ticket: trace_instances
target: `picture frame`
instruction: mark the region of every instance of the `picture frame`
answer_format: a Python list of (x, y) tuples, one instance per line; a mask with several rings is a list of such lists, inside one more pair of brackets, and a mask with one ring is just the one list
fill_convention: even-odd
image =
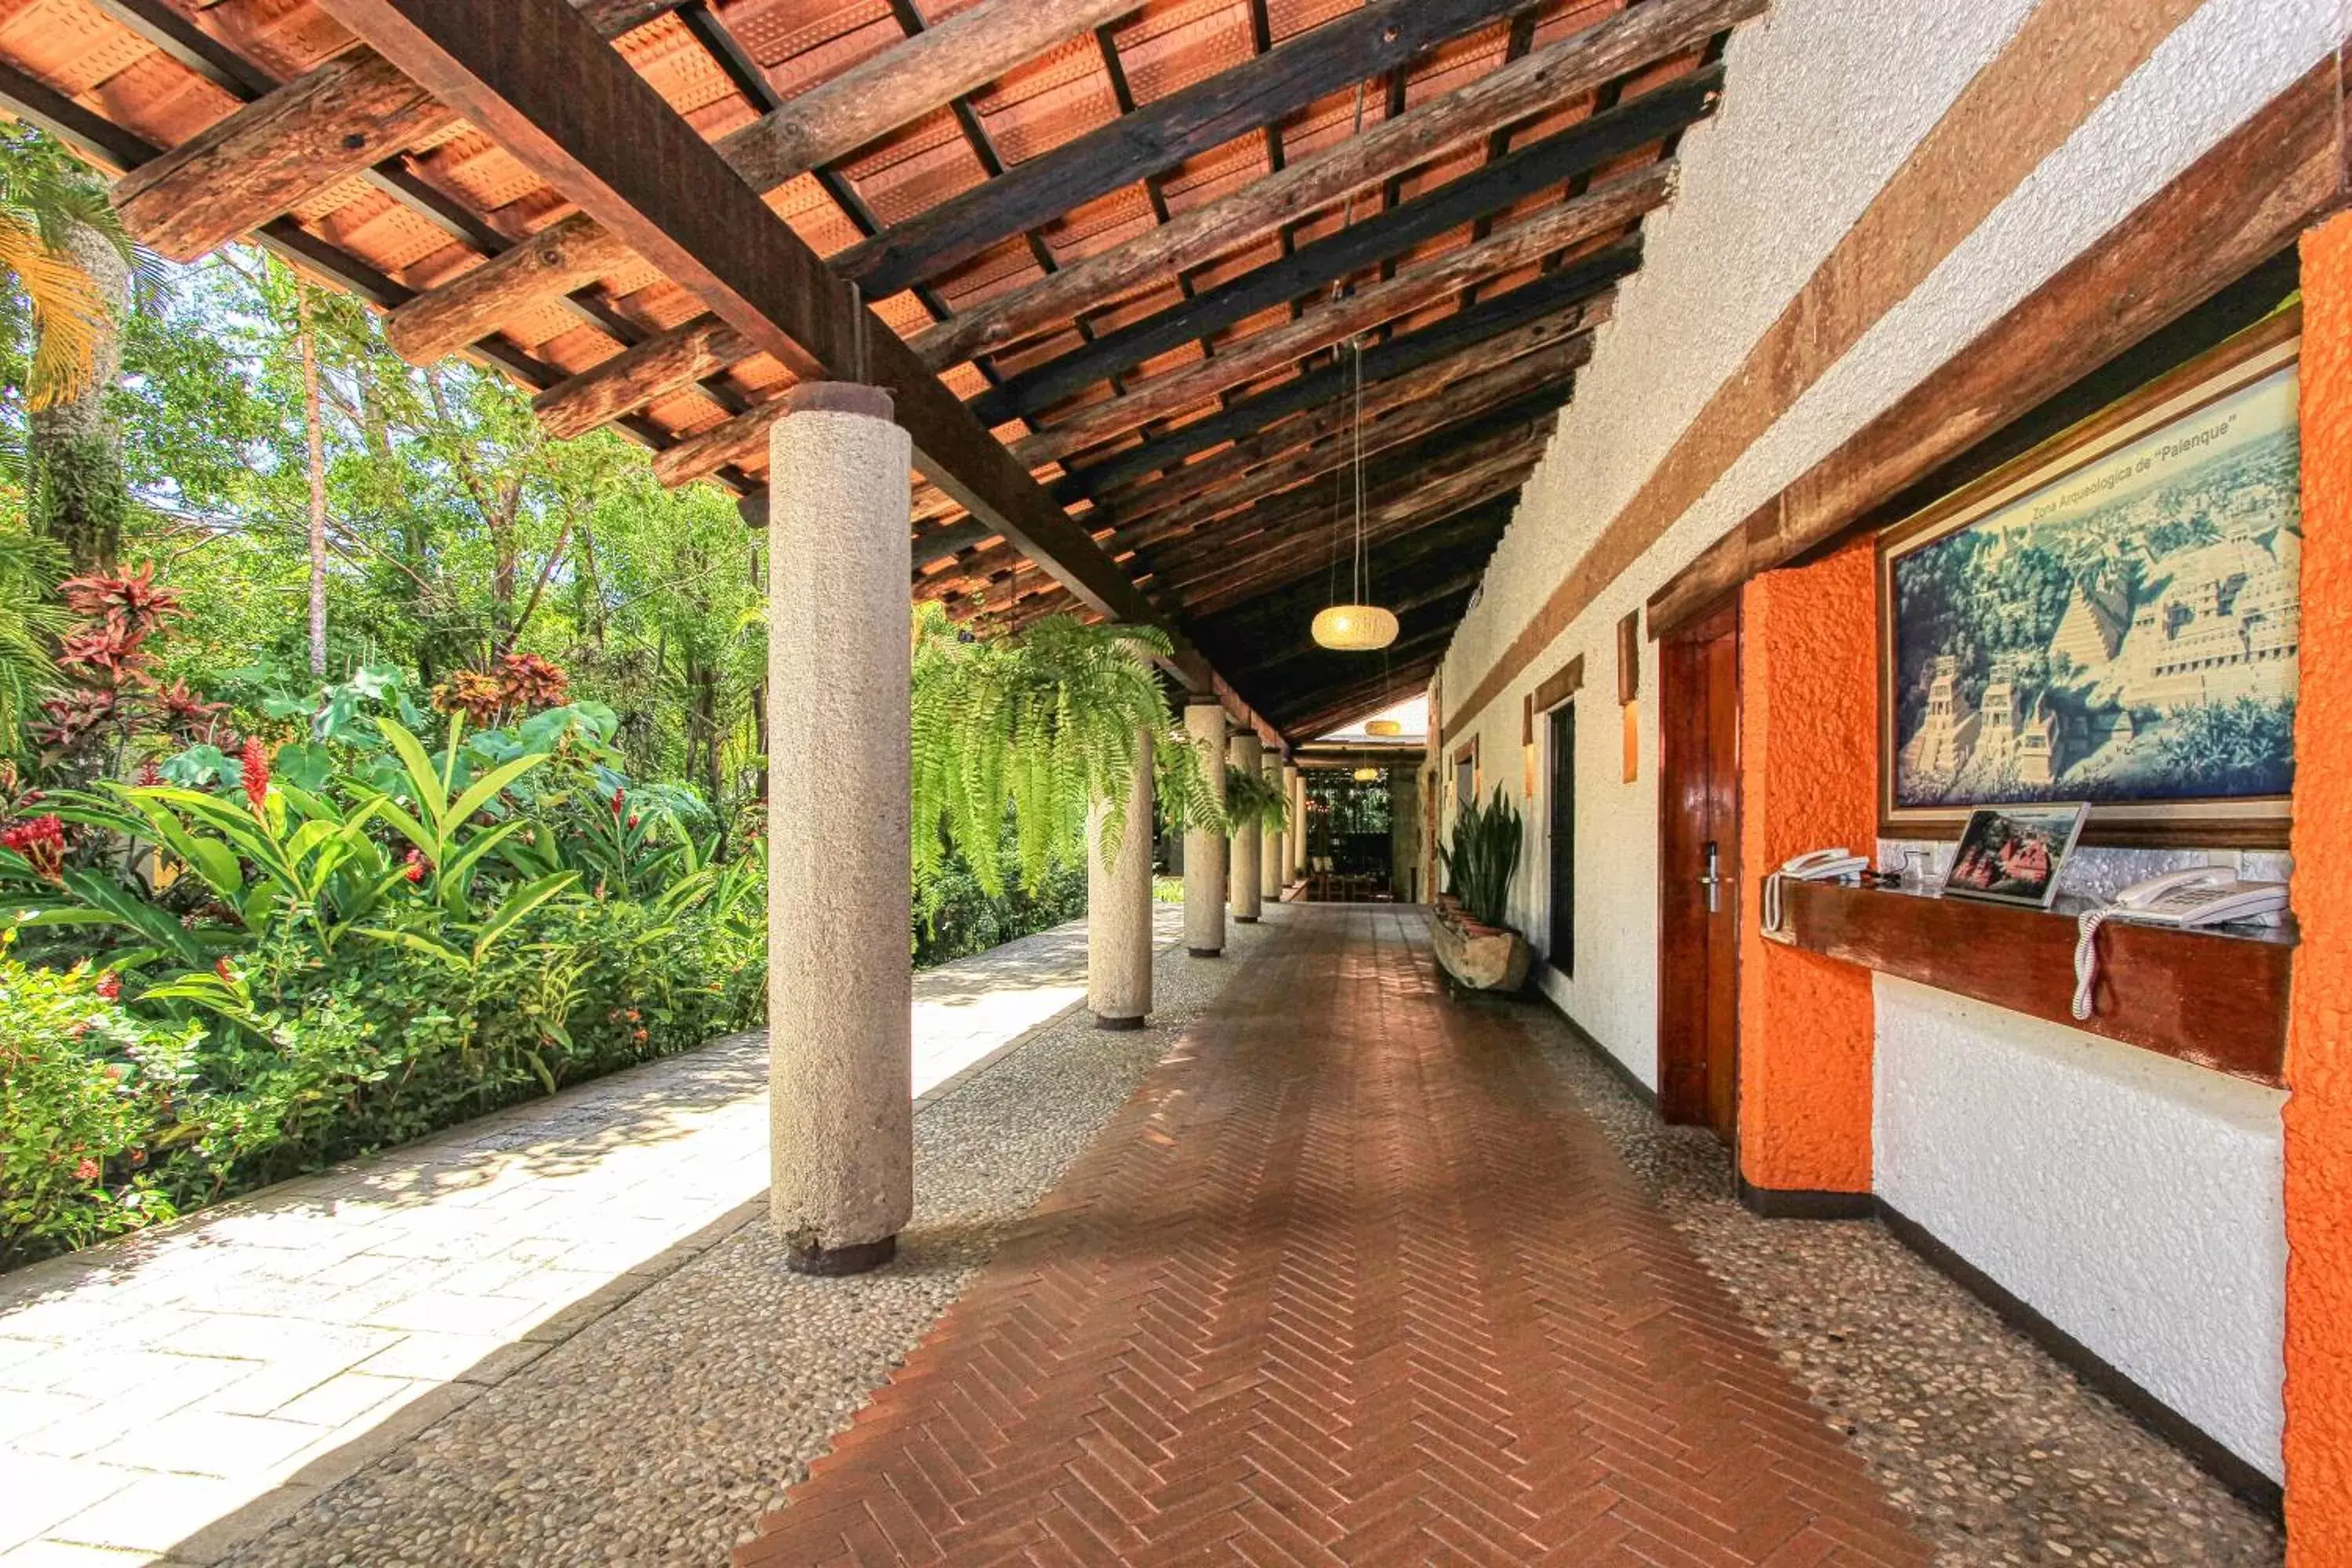
[(1945, 877), (1942, 891), (1948, 896), (2045, 910), (2053, 902), (2063, 868), (2082, 833), (2090, 809), (2086, 803), (2071, 802), (1979, 808), (1971, 813), (1959, 836), (1951, 868)]
[(1976, 808), (2082, 798), (2098, 806), (2086, 843), (2284, 847), (2291, 821), (2294, 698), (2299, 658), (2301, 511), (2295, 405), (2302, 321), (2291, 306), (1886, 530), (1877, 539), (1879, 637), (1879, 834), (1887, 838), (1956, 838)]

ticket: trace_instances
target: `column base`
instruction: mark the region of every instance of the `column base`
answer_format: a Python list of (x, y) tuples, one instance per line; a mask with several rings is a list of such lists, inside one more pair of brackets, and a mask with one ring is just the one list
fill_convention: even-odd
[(896, 1256), (896, 1235), (877, 1241), (834, 1247), (793, 1247), (787, 1251), (786, 1265), (792, 1272), (816, 1277), (844, 1277), (866, 1272), (889, 1262)]
[(1259, 917), (1253, 915), (1237, 915), (1233, 917), (1236, 923), (1246, 924), (1258, 923)]
[(1134, 1031), (1143, 1029), (1148, 1023), (1145, 1016), (1107, 1016), (1097, 1014), (1095, 1018), (1095, 1026), (1099, 1029), (1113, 1031)]
[(1222, 948), (1208, 948), (1188, 947), (1188, 956), (1198, 959), (1210, 959), (1222, 957)]

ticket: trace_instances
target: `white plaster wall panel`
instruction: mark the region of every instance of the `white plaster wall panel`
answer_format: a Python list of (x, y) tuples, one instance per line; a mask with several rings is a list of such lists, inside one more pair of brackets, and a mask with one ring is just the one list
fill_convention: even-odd
[(1683, 138), (1675, 201), (1646, 222), (1643, 268), (1621, 287), (1612, 321), (1597, 331), (1592, 362), (1578, 377), (1577, 397), (1533, 478), (1455, 646), (1474, 669), (1488, 666), (1549, 593), (1563, 567), (1640, 487), (1662, 455), (1737, 365), (1919, 140), (2032, 9), (2034, 0), (1993, 0), (1964, 6), (1899, 5), (1856, 7), (1843, 0), (1779, 0), (1762, 17), (1738, 29), (1726, 53), (1727, 92), (1717, 113)]
[(2284, 1253), (2280, 1115), (2284, 1094), (1912, 983), (1880, 975), (1874, 987), (1879, 1023), (1874, 1150), (1878, 1194), (2095, 1352), (2266, 1474), (2281, 1477)]

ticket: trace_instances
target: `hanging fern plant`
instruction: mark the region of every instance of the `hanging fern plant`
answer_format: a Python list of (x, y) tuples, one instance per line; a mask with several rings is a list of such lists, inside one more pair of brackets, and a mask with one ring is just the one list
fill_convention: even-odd
[(1008, 811), (1014, 824), (1014, 856), (1024, 886), (1037, 888), (1054, 865), (1082, 865), (1087, 805), (1096, 798), (1108, 803), (1103, 830), (1107, 852), (1124, 839), (1126, 798), (1142, 731), (1164, 738), (1154, 749), (1160, 803), (1172, 822), (1214, 827), (1223, 820), (1196, 750), (1171, 731), (1170, 706), (1149, 660), (1168, 651), (1168, 639), (1156, 628), (1047, 616), (1018, 633), (975, 638), (954, 626), (938, 605), (919, 605), (914, 626), (911, 774), (915, 871), (919, 882), (936, 870), (950, 843), (992, 897), (1004, 890), (1001, 840)]
[(1230, 831), (1287, 831), (1290, 813), (1286, 792), (1261, 773), (1232, 769), (1225, 777), (1224, 814)]

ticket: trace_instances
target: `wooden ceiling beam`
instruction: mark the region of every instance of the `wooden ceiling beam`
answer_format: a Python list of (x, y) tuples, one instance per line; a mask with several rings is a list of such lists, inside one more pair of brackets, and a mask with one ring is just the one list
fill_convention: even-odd
[(1057, 273), (977, 305), (909, 340), (935, 370), (1006, 348), (1244, 246), (1460, 144), (1594, 90), (1635, 67), (1686, 50), (1762, 10), (1764, 0), (1645, 0), (1405, 113), (1285, 165), (1227, 196), (1174, 216), (1170, 223), (1097, 254), (1069, 262)]
[[(362, 47), (346, 51), (282, 85), (269, 86), (266, 77), (238, 75), (232, 79), (260, 96), (115, 183), (111, 199), (129, 233), (167, 258), (188, 262), (296, 207), (320, 192), (452, 127), (460, 117), (375, 53)], [(604, 37), (616, 37), (670, 8), (677, 0), (572, 0), (583, 16)], [(196, 65), (184, 56), (212, 53), (183, 36), (175, 47), (157, 46), (217, 83), (228, 68), (216, 60)]]
[(1517, 0), (1373, 0), (1311, 28), (1273, 49), (1174, 91), (1007, 170), (1004, 175), (934, 205), (832, 258), (836, 269), (878, 297), (896, 292), (977, 256), (996, 243), (1291, 114), (1370, 74), (1400, 64), (1507, 13)]
[(557, 438), (571, 438), (595, 429), (649, 402), (692, 387), (751, 354), (751, 340), (714, 315), (703, 315), (647, 338), (591, 369), (574, 374), (534, 397), (533, 406), (546, 433)]
[[(1381, 416), (1435, 400), (1481, 395), (1468, 384), (1507, 381), (1512, 388), (1569, 379), (1590, 360), (1592, 327), (1608, 319), (1612, 299), (1605, 294), (1528, 326), (1466, 347), (1402, 374), (1365, 384), (1364, 413), (1377, 433)], [(1097, 502), (1124, 522), (1189, 500), (1228, 484), (1240, 484), (1270, 465), (1331, 439), (1353, 425), (1353, 397), (1333, 399), (1166, 473), (1145, 476), (1104, 491)]]
[[(1198, 338), (1322, 289), (1488, 215), (1555, 190), (1565, 182), (1671, 136), (1707, 112), (1720, 93), (1721, 68), (1702, 70), (1572, 126), (1369, 219), (1365, 219), (1149, 316), (1098, 335), (1093, 342), (1020, 372), (973, 400), (976, 414), (989, 425), (1037, 415), (1085, 388)], [(1599, 231), (1569, 225), (1569, 244)], [(1378, 294), (1396, 284), (1377, 283), (1365, 292)], [(1609, 211), (1624, 206), (1622, 202), (1580, 212)]]
[[(1303, 693), (1279, 710), (1270, 709), (1286, 731), (1309, 741), (1350, 720), (1383, 710), (1409, 693), (1423, 689), (1443, 659), (1444, 647), (1439, 647), (1407, 660), (1386, 660), (1384, 668), (1356, 682), (1338, 687), (1318, 687)], [(1418, 750), (1416, 758), (1425, 761), (1426, 750)]]
[[(827, 272), (823, 262), (630, 64), (562, 0), (503, 0), (499, 27), (483, 27), (473, 0), (323, 0), (326, 10), (671, 277), (799, 378), (860, 380), (887, 391), (915, 447), (918, 468), (1093, 607), (1118, 619), (1165, 626), (1146, 597), (867, 307)], [(1213, 675), (1199, 652), (1180, 641), (1175, 663), (1191, 689), (1206, 689)]]
[[(1572, 392), (1574, 374), (1590, 353), (1591, 334), (1580, 333), (1561, 347), (1577, 352), (1524, 356), (1408, 402), (1386, 418), (1368, 417), (1363, 433), (1363, 453), (1370, 457), (1452, 427), (1508, 404), (1544, 395), (1564, 404)], [(1324, 438), (1284, 450), (1273, 461), (1231, 475), (1208, 489), (1196, 488), (1174, 507), (1118, 504), (1103, 508), (1116, 520), (1122, 542), (1144, 537), (1138, 529), (1165, 523), (1179, 531), (1201, 526), (1231, 510), (1311, 482), (1352, 461), (1356, 449), (1349, 418), (1331, 420)], [(1151, 489), (1138, 492), (1137, 502), (1155, 499)]]
[[(987, 83), (1065, 40), (1134, 8), (1137, 0), (985, 0), (786, 101), (782, 108), (717, 142), (719, 154), (756, 192), (771, 192), (801, 174), (831, 163)], [(388, 322), (387, 337), (404, 358), (425, 363), (492, 331), (549, 297), (569, 291), (628, 262), (633, 252), (626, 244), (583, 212), (558, 221), (523, 246), (429, 292)]]
[[(1087, 450), (1152, 420), (1171, 416), (1208, 401), (1219, 392), (1257, 379), (1315, 350), (1346, 343), (1346, 340), (1450, 297), (1470, 281), (1498, 277), (1532, 264), (1556, 248), (1583, 243), (1626, 228), (1667, 199), (1672, 171), (1660, 167), (1643, 171), (1569, 203), (1537, 213), (1478, 244), (1462, 247), (1361, 291), (1310, 307), (1293, 321), (1228, 343), (1217, 356), (1134, 384), (1124, 395), (1076, 408), (1018, 444), (1016, 452), (1034, 466)], [(992, 424), (984, 406), (993, 393), (973, 402), (983, 422)], [(1310, 257), (1319, 246), (1299, 250), (1299, 258)]]
[[(1153, 581), (1153, 591), (1181, 608), (1187, 618), (1202, 617), (1310, 574), (1330, 562), (1332, 542), (1318, 530), (1302, 530), (1235, 546), (1229, 559), (1192, 564), (1181, 580)], [(1481, 465), (1413, 489), (1366, 512), (1363, 535), (1369, 548), (1407, 532), (1436, 524), (1480, 503), (1507, 498), (1519, 488), (1537, 462), (1536, 451), (1502, 454)]]
[[(1400, 375), (1456, 354), (1466, 348), (1550, 318), (1602, 292), (1639, 265), (1639, 235), (1617, 242), (1563, 268), (1364, 352), (1361, 371), (1367, 383)], [(1095, 495), (1182, 461), (1191, 455), (1264, 429), (1275, 421), (1335, 400), (1349, 382), (1352, 367), (1334, 364), (1274, 386), (1223, 410), (1131, 447), (1121, 448), (1075, 472), (1069, 492)]]

